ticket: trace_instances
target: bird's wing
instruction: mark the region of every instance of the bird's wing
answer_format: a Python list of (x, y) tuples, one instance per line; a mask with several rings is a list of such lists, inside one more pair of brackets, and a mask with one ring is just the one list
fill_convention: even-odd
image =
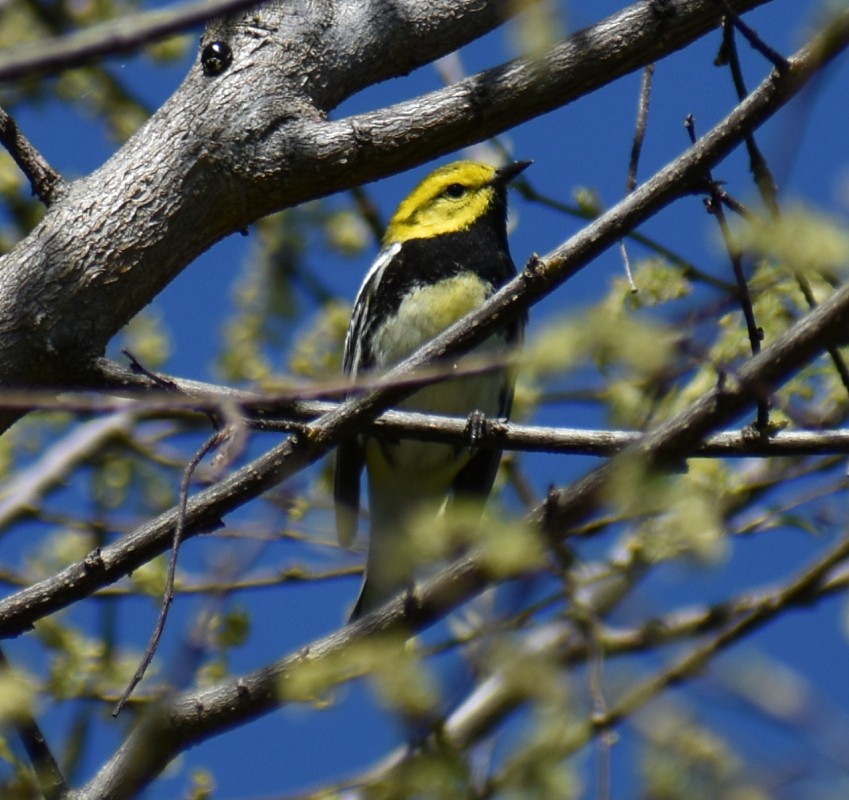
[[(373, 365), (373, 357), (367, 342), (369, 327), (373, 323), (371, 301), (385, 269), (400, 249), (400, 244), (391, 244), (379, 253), (364, 280), (354, 304), (354, 309), (346, 337), (343, 358), (343, 371), (353, 380)], [(363, 442), (359, 436), (339, 444), (336, 456), (334, 482), (337, 534), (340, 545), (351, 546), (357, 534), (360, 501), (360, 477), (365, 461)]]

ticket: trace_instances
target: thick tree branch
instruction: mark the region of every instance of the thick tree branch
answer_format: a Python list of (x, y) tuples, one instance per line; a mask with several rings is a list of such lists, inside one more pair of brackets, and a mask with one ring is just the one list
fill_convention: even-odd
[[(478, 37), (499, 23), (506, 3), (479, 0), (342, 4), (329, 0), (272, 3), (209, 27), (205, 41), (224, 38), (235, 55), (231, 67), (216, 77), (205, 76), (198, 64), (177, 92), (104, 167), (72, 185), (31, 235), (0, 260), (0, 386), (68, 386), (92, 358), (101, 354), (111, 337), (204, 249), (265, 214), (418, 164), (560, 106), (701, 36), (717, 24), (722, 13), (712, 0), (674, 0), (640, 3), (566, 40), (541, 59), (521, 60), (392, 109), (329, 123), (325, 114), (339, 102), (374, 81), (402, 73)], [(766, 0), (734, 0), (733, 7), (742, 12)], [(0, 425), (8, 425), (16, 416), (6, 411)]]
[[(789, 100), (849, 39), (849, 13), (843, 13), (829, 30), (800, 51), (785, 74), (772, 76), (703, 139), (558, 250), (531, 266), (477, 311), (457, 323), (386, 375), (387, 386), (349, 400), (256, 460), (191, 499), (186, 510), (186, 537), (219, 526), (222, 516), (318, 459), (403, 395), (394, 382), (427, 365), (485, 339), (493, 329), (551, 291), (621, 237), (623, 230), (633, 227), (668, 204), (755, 127)], [(793, 327), (722, 385), (709, 393), (689, 409), (627, 449), (621, 456), (642, 458), (646, 465), (680, 462), (712, 430), (730, 423), (760, 398), (844, 334), (849, 316), (849, 290), (847, 286)], [(168, 547), (178, 513), (172, 510), (58, 575), (0, 602), (0, 635), (16, 635), (42, 616), (63, 607), (122, 576)], [(615, 466), (608, 464), (591, 473), (567, 491), (553, 494), (532, 520), (555, 536), (586, 517), (598, 504), (601, 491)], [(446, 608), (485, 584), (486, 578), (474, 562), (466, 560), (446, 574)], [(430, 620), (438, 612), (431, 607), (415, 619)]]
[[(380, 611), (265, 670), (207, 690), (181, 696), (147, 718), (78, 798), (126, 797), (151, 780), (179, 750), (267, 711), (286, 698), (285, 678), (290, 668), (340, 652), (352, 637), (364, 636), (400, 624), (419, 628), (482, 588), (490, 578), (482, 564), (470, 557), (456, 563), (410, 597), (400, 598)], [(771, 78), (702, 141), (566, 245), (541, 261), (497, 295), (485, 308), (441, 336), (388, 376), (392, 379), (441, 355), (486, 337), (490, 328), (547, 292), (620, 237), (624, 228), (632, 226), (663, 206), (727, 152), (744, 135), (784, 103), (828, 58), (833, 57), (849, 38), (849, 14), (844, 14), (824, 42), (821, 38), (793, 59), (788, 74)], [(663, 464), (674, 459), (713, 429), (731, 421), (820, 352), (825, 345), (844, 335), (849, 319), (849, 288), (843, 289), (793, 327), (717, 389), (615, 459), (639, 457), (648, 464)], [(189, 505), (187, 521), (195, 529), (212, 523), (234, 505), (233, 491), (243, 482), (257, 492), (314, 459), (398, 396), (387, 388), (347, 402), (300, 435), (198, 496)], [(62, 605), (104, 583), (166, 546), (175, 518), (171, 513), (62, 574), (68, 588), (56, 598), (24, 592), (0, 605), (4, 631), (11, 631), (36, 607), (39, 614)], [(562, 535), (599, 505), (601, 489), (615, 467), (599, 468), (533, 516), (552, 535)]]

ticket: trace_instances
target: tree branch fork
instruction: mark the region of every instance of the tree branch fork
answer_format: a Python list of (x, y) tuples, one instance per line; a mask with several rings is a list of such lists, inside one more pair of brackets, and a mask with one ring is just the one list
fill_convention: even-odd
[[(619, 238), (624, 227), (633, 226), (668, 203), (704, 166), (720, 159), (743, 135), (781, 107), (824, 60), (836, 54), (849, 35), (849, 15), (843, 15), (841, 27), (829, 31), (826, 50), (817, 43), (803, 50), (792, 62), (791, 75), (770, 78), (700, 142), (566, 244), (533, 265), (479, 310), (440, 336), (385, 377), (390, 385), (351, 399), (324, 414), (302, 433), (292, 436), (260, 458), (197, 495), (188, 503), (186, 536), (219, 526), (222, 516), (323, 456), (341, 439), (353, 434), (401, 396), (391, 382), (448, 354), (474, 345), (511, 314), (521, 310), (552, 290)], [(849, 289), (842, 289), (743, 367), (729, 384), (715, 389), (680, 415), (625, 449), (677, 459), (694, 452), (698, 442), (713, 429), (742, 413), (755, 400), (817, 355), (828, 343), (842, 336), (849, 313)], [(79, 564), (69, 568), (46, 584), (35, 585), (0, 602), (0, 630), (5, 636), (20, 633), (36, 619), (111, 583), (168, 547), (177, 515), (174, 509)], [(557, 527), (560, 533), (577, 523), (598, 498), (597, 491), (606, 479), (607, 467), (600, 467), (533, 515), (536, 521)]]
[[(385, 4), (373, 1), (352, 17), (344, 4), (320, 0), (308, 3), (273, 3), (209, 24), (203, 43), (222, 38), (234, 52), (233, 65), (221, 75), (208, 78), (197, 64), (178, 91), (108, 163), (88, 177), (68, 185), (33, 232), (0, 260), (0, 386), (17, 387), (71, 386), (121, 327), (150, 301), (187, 265), (215, 242), (271, 212), (400, 171), (490, 136), (562, 105), (689, 42), (715, 27), (722, 13), (712, 0), (671, 0), (659, 15), (653, 3), (640, 3), (564, 41), (542, 59), (522, 59), (392, 108), (331, 122), (326, 115), (341, 100), (374, 82), (406, 72), (470, 41), (499, 25), (511, 3), (444, 0), (427, 5), (395, 0), (405, 13), (392, 14), (383, 27)], [(744, 11), (766, 0), (733, 0), (735, 10)], [(17, 417), (7, 410), (0, 423), (7, 426)]]
[[(773, 76), (691, 149), (558, 250), (538, 260), (477, 313), (459, 323), (387, 376), (389, 382), (488, 336), (490, 329), (552, 290), (632, 227), (679, 195), (704, 168), (720, 159), (743, 135), (781, 107), (815, 70), (849, 41), (849, 14), (844, 16), (839, 38), (830, 30), (830, 50), (812, 44), (791, 61), (790, 75)], [(486, 586), (491, 577), (482, 563), (471, 557), (458, 561), (410, 599), (401, 600), (260, 673), (170, 701), (137, 730), (88, 788), (111, 786), (118, 796), (126, 796), (112, 783), (119, 774), (129, 788), (144, 785), (183, 747), (274, 707), (280, 701), (279, 678), (294, 664), (334, 652), (352, 637), (365, 636), (399, 626), (421, 628)], [(599, 505), (602, 489), (620, 459), (636, 455), (651, 463), (663, 463), (689, 452), (708, 432), (728, 423), (841, 336), (849, 323), (849, 288), (843, 288), (740, 369), (727, 382), (569, 488), (554, 494), (530, 518), (553, 536), (564, 537)], [(224, 514), (315, 460), (399, 398), (399, 391), (392, 386), (379, 388), (341, 404), (252, 463), (201, 492), (187, 504), (187, 535), (216, 526)], [(24, 629), (36, 619), (113, 581), (168, 546), (177, 517), (173, 510), (52, 578), (0, 602), (0, 628), (7, 635)], [(150, 748), (150, 731), (155, 731), (161, 747)], [(78, 797), (95, 797), (87, 788)]]
[[(806, 48), (790, 61), (790, 69), (767, 80), (724, 121), (666, 169), (556, 251), (536, 261), (480, 311), (458, 324), (387, 376), (388, 384), (324, 411), (320, 417), (252, 463), (191, 499), (186, 514), (187, 536), (217, 526), (224, 514), (313, 462), (395, 402), (402, 393), (393, 381), (449, 353), (458, 352), (485, 338), (494, 327), (547, 294), (636, 225), (696, 185), (707, 167), (716, 163), (749, 132), (781, 107), (824, 64), (849, 42), (849, 15), (843, 14), (828, 36)], [(79, 799), (104, 796), (125, 797), (150, 781), (180, 749), (274, 707), (282, 701), (280, 678), (301, 662), (326, 658), (354, 637), (363, 637), (398, 626), (421, 628), (483, 588), (491, 577), (475, 557), (457, 561), (408, 601), (400, 601), (262, 671), (201, 692), (188, 693), (166, 702), (160, 711), (148, 717), (88, 787), (69, 795)], [(712, 431), (730, 423), (826, 347), (842, 339), (849, 323), (849, 288), (843, 288), (735, 373), (726, 384), (713, 390), (675, 418), (626, 446), (625, 452), (568, 488), (556, 493), (530, 516), (534, 523), (561, 539), (600, 504), (600, 493), (620, 458), (637, 456), (652, 464), (665, 464), (693, 452)], [(177, 519), (173, 510), (52, 578), (0, 602), (0, 628), (7, 636), (22, 631), (35, 620), (115, 580), (167, 547)], [(825, 573), (818, 572), (801, 584), (807, 592)], [(800, 601), (802, 589), (786, 592), (787, 602)], [(739, 626), (759, 624), (764, 613)], [(519, 436), (518, 426), (506, 430), (504, 435)]]

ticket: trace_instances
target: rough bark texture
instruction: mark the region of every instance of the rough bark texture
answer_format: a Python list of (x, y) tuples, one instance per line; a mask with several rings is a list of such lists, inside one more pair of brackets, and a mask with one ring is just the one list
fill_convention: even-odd
[[(293, 0), (211, 23), (201, 45), (223, 40), (234, 50), (233, 64), (218, 77), (205, 77), (198, 62), (174, 96), (106, 166), (67, 189), (32, 235), (4, 259), (0, 271), (0, 385), (66, 385), (85, 378), (86, 367), (119, 328), (202, 250), (266, 213), (419, 163), (559, 106), (683, 46), (711, 29), (721, 16), (715, 0), (643, 1), (556, 46), (543, 58), (498, 67), (427, 96), (353, 118), (330, 121), (326, 115), (344, 99), (371, 83), (409, 71), (498, 25), (505, 4), (478, 0), (352, 2)], [(485, 337), (486, 319), (540, 297), (667, 203), (699, 184), (706, 171), (779, 107), (849, 39), (849, 20), (844, 19), (839, 40), (807, 52), (770, 76), (713, 131), (572, 240), (534, 264), (460, 332), (446, 333), (419, 357), (419, 366), (462, 337)], [(365, 628), (337, 633), (267, 668), (168, 700), (143, 720), (88, 785), (66, 795), (75, 800), (132, 797), (155, 778), (178, 752), (288, 702), (286, 672), (336, 652)], [(639, 456), (648, 463), (676, 463), (710, 431), (733, 418), (807, 362), (845, 330), (849, 316), (849, 289), (842, 289), (733, 376), (633, 447), (626, 457)], [(214, 527), (223, 516), (321, 455), (388, 401), (376, 391), (324, 416), (322, 421), (191, 498), (186, 513), (186, 537)], [(0, 603), (0, 627), (8, 636), (111, 582), (170, 546), (177, 514), (172, 510), (38, 585), (28, 587)], [(412, 599), (406, 598), (370, 623), (372, 631), (398, 624), (421, 625), (482, 588), (491, 577), (481, 564), (468, 560), (458, 563)], [(551, 492), (530, 518), (555, 537), (596, 509), (615, 466), (606, 465), (562, 492)], [(742, 11), (767, 0), (734, 0), (731, 6)]]
[[(720, 7), (711, 0), (671, 0), (639, 3), (584, 32), (572, 36), (541, 59), (498, 67), (422, 98), (353, 118), (328, 122), (327, 112), (363, 87), (405, 73), (476, 38), (500, 24), (510, 5), (502, 0), (402, 0), (343, 3), (332, 0), (289, 0), (263, 6), (210, 24), (202, 42), (226, 41), (234, 54), (232, 65), (218, 77), (204, 76), (199, 61), (172, 97), (120, 151), (95, 173), (70, 185), (34, 231), (0, 262), (0, 387), (69, 386), (84, 380), (86, 364), (102, 353), (111, 337), (207, 247), (270, 212), (398, 171), (484, 138), (569, 101), (690, 42), (718, 24)], [(741, 12), (766, 0), (736, 0), (731, 5)], [(0, 418), (3, 427), (15, 419), (18, 412), (8, 412)]]

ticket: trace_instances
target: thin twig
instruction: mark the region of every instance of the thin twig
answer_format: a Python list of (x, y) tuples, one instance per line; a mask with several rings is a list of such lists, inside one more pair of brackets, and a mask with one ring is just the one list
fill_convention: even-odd
[(163, 390), (168, 392), (173, 391), (178, 391), (176, 384), (167, 377), (149, 370), (128, 348), (122, 348), (121, 352), (130, 361), (130, 368), (133, 374), (144, 376), (154, 383), (158, 387)]
[[(749, 157), (750, 169), (763, 200), (773, 219), (778, 220), (780, 216), (777, 185), (765, 158), (757, 144), (754, 133), (750, 132), (744, 139)], [(742, 100), (748, 93), (733, 33), (735, 27), (728, 16), (723, 26), (723, 40), (720, 61), (728, 64), (738, 99)], [(849, 367), (838, 348), (830, 345), (828, 352), (845, 390), (849, 395)], [(816, 308), (816, 301), (810, 283), (806, 275), (796, 270), (795, 277), (799, 288), (809, 308)]]
[[(632, 192), (637, 184), (637, 174), (638, 166), (646, 131), (652, 84), (655, 68), (655, 64), (649, 64), (644, 68), (638, 108), (638, 114), (629, 162), (628, 173), (626, 183), (626, 193)], [(630, 258), (626, 246), (625, 239), (621, 239), (619, 244), (626, 275), (631, 292), (637, 292), (638, 288), (634, 281)]]
[(631, 192), (637, 185), (637, 172), (647, 127), (648, 113), (655, 70), (655, 64), (651, 63), (644, 68), (641, 86), (637, 118), (630, 156), (626, 191)]
[(34, 195), (47, 207), (55, 201), (65, 187), (65, 183), (60, 174), (53, 169), (40, 153), (29, 141), (20, 130), (15, 121), (4, 109), (0, 108), (0, 140), (29, 181)]
[(619, 243), (620, 254), (622, 259), (626, 278), (629, 286), (629, 290), (633, 293), (638, 292), (638, 288), (634, 280), (630, 259), (624, 238)]
[(136, 51), (141, 46), (181, 32), (219, 16), (223, 16), (256, 4), (256, 0), (200, 0), (182, 7), (131, 14), (72, 33), (7, 50), (0, 57), (0, 82), (30, 78), (39, 74), (51, 74), (90, 63), (109, 56)]
[[(764, 201), (771, 213), (777, 216), (779, 209), (777, 199), (778, 193), (776, 183), (767, 163), (756, 142), (754, 134), (750, 132), (744, 139), (749, 157), (750, 169)], [(740, 101), (748, 94), (741, 66), (734, 36), (734, 26), (731, 22), (730, 17), (726, 17), (723, 26), (723, 37), (720, 55), (716, 62), (728, 64), (737, 96)]]
[[(747, 282), (743, 271), (741, 254), (733, 239), (723, 208), (723, 197), (726, 193), (720, 189), (713, 177), (711, 169), (706, 169), (705, 175), (710, 195), (709, 211), (717, 220), (732, 266), (737, 286), (738, 297), (745, 320), (752, 356), (761, 352), (761, 343), (763, 339), (763, 331), (757, 324)], [(765, 398), (760, 398), (757, 404), (757, 414), (756, 427), (759, 432), (767, 433), (769, 425), (769, 401)], [(686, 119), (685, 125), (692, 144), (697, 142), (694, 117), (691, 113)]]
[(217, 447), (229, 435), (227, 430), (215, 432), (201, 447), (193, 457), (185, 469), (180, 487), (178, 516), (174, 531), (171, 553), (163, 598), (159, 616), (144, 654), (138, 668), (112, 712), (113, 718), (118, 716), (136, 687), (142, 679), (153, 658), (165, 626), (169, 611), (174, 599), (174, 586), (179, 548), (186, 528), (186, 512), (188, 501), (189, 485), (193, 474), (200, 462), (209, 452)]
[(750, 210), (740, 201), (728, 193), (724, 188), (721, 183), (716, 182), (712, 184), (712, 196), (717, 201), (730, 210), (744, 219), (751, 219), (753, 216)]
[(724, 9), (722, 10), (753, 48), (771, 62), (780, 73), (789, 71), (790, 65), (787, 59), (764, 42), (760, 37), (734, 10), (726, 0), (714, 0)]

